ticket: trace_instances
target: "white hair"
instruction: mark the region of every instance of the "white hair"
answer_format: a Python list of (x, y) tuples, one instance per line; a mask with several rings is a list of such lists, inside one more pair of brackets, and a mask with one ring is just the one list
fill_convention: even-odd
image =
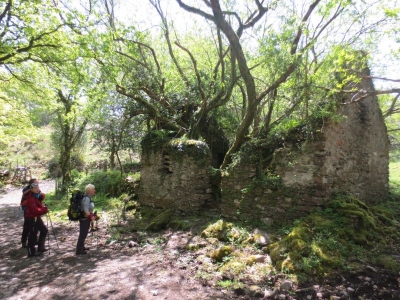
[(96, 187), (92, 184), (88, 184), (89, 185), (86, 185), (85, 190), (86, 194), (89, 190), (94, 190), (95, 188)]

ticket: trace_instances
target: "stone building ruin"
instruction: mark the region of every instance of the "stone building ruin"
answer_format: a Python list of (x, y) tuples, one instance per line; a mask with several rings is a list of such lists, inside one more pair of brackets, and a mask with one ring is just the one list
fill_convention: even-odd
[[(311, 139), (288, 141), (274, 151), (273, 158), (268, 165), (261, 166), (255, 163), (239, 158), (228, 170), (223, 172), (220, 184), (221, 194), (220, 205), (222, 216), (232, 219), (245, 218), (258, 219), (268, 224), (283, 218), (295, 218), (322, 207), (336, 192), (350, 193), (368, 204), (374, 204), (384, 200), (388, 192), (388, 179), (389, 143), (385, 124), (376, 96), (370, 96), (358, 102), (339, 106), (338, 113), (343, 116), (340, 121), (326, 120), (313, 134)], [(142, 156), (141, 185), (138, 199), (142, 204), (160, 208), (173, 208), (185, 213), (195, 213), (212, 200), (211, 171), (211, 159), (207, 144), (197, 141), (184, 141), (175, 140), (153, 147), (151, 151), (146, 148)], [(358, 85), (359, 89), (370, 91), (374, 89), (371, 78), (364, 77)], [(260, 170), (264, 174), (260, 179)]]
[(154, 137), (149, 137), (146, 145), (146, 138), (142, 144), (141, 177), (139, 195), (139, 200), (142, 205), (165, 209), (171, 208), (182, 213), (193, 214), (198, 212), (201, 208), (212, 200), (212, 191), (210, 182), (211, 170), (211, 153), (206, 143), (200, 141), (175, 139), (169, 140), (160, 139), (158, 143), (154, 143)]

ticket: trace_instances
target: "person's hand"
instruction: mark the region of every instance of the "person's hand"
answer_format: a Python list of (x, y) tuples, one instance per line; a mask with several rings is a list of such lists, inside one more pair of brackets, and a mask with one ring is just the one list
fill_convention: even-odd
[(95, 219), (95, 215), (94, 217), (93, 213), (90, 213), (87, 218), (88, 218), (89, 221), (93, 221)]
[(44, 209), (44, 214), (46, 214), (50, 211), (49, 210), (47, 206), (45, 206)]

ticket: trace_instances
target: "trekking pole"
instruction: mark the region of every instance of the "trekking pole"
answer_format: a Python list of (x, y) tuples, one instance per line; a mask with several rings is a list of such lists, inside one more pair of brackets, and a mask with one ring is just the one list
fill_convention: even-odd
[(96, 250), (98, 250), (98, 230), (99, 230), (97, 227), (96, 234)]
[[(50, 250), (51, 252), (50, 248), (51, 250), (50, 245), (50, 235), (49, 232), (47, 236), (48, 240), (48, 246), (49, 248), (48, 255), (50, 255)], [(47, 227), (48, 229), (49, 219), (49, 218), (47, 218)]]
[(48, 214), (47, 212), (48, 219), (50, 220), (50, 224), (52, 229), (55, 241), (56, 241), (57, 247), (59, 250), (59, 247), (55, 232), (50, 216), (49, 212)]

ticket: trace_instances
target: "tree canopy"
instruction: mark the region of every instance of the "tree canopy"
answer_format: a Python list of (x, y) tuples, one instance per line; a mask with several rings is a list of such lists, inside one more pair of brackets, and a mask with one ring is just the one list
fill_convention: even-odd
[[(399, 10), (397, 1), (361, 1), (333, 0), (297, 1), (159, 0), (136, 3), (112, 0), (62, 1), (8, 1), (0, 4), (0, 78), (2, 86), (1, 105), (7, 112), (7, 117), (2, 115), (2, 136), (10, 134), (3, 128), (17, 128), (17, 124), (28, 126), (49, 121), (42, 119), (38, 122), (38, 113), (43, 106), (55, 117), (64, 103), (61, 96), (74, 100), (76, 109), (58, 115), (58, 124), (65, 124), (69, 120), (93, 123), (93, 128), (102, 128), (113, 139), (119, 136), (120, 142), (109, 145), (110, 160), (114, 160), (116, 146), (132, 132), (155, 130), (164, 130), (171, 135), (205, 140), (210, 147), (214, 157), (218, 157), (215, 167), (227, 167), (235, 154), (247, 140), (262, 138), (308, 121), (315, 116), (324, 117), (329, 115), (330, 104), (333, 98), (336, 105), (352, 105), (336, 100), (339, 94), (357, 95), (354, 101), (360, 101), (372, 92), (384, 95), (381, 102), (386, 118), (393, 119), (398, 111), (399, 79), (392, 74), (377, 73), (383, 59), (379, 55), (383, 42), (394, 48), (390, 58), (393, 64), (398, 63), (398, 29)], [(378, 91), (357, 91), (351, 83), (360, 79), (360, 69), (367, 64), (374, 68), (372, 75), (378, 83)], [(30, 116), (21, 122), (10, 114), (20, 109)]]

